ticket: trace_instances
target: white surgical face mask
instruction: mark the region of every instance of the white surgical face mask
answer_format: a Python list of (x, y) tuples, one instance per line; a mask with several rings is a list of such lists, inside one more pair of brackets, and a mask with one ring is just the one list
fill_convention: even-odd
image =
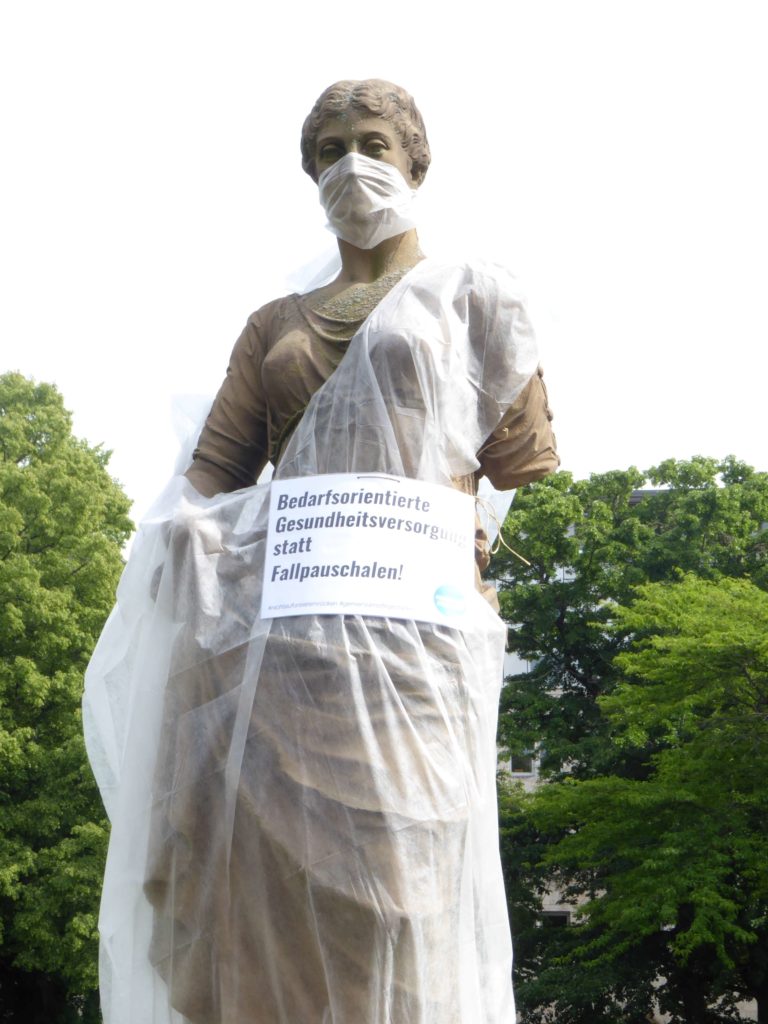
[(362, 249), (370, 249), (386, 239), (402, 233), (416, 226), (411, 209), (415, 192), (407, 183), (398, 169), (390, 164), (355, 153), (349, 153), (323, 171), (318, 180), (319, 197), (328, 218), (327, 227), (337, 236)]

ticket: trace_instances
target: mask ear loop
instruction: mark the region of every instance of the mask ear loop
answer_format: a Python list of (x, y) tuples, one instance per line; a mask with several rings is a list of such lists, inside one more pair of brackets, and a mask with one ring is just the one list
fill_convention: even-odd
[(527, 566), (531, 567), (532, 563), (509, 545), (504, 539), (502, 533), (503, 524), (500, 522), (495, 509), (492, 504), (482, 497), (476, 496), (475, 501), (482, 506), (483, 510), (495, 524), (497, 531), (496, 537), (490, 548), (491, 555), (495, 554), (503, 547)]

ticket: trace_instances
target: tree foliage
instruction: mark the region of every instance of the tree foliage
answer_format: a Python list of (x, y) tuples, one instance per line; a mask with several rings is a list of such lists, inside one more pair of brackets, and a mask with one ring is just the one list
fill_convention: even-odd
[[(687, 571), (705, 579), (750, 577), (756, 585), (768, 589), (768, 535), (762, 527), (768, 520), (768, 476), (730, 458), (721, 463), (698, 457), (688, 462), (667, 461), (644, 474), (634, 469), (594, 475), (588, 480), (574, 482), (569, 473), (560, 473), (520, 491), (505, 524), (511, 545), (528, 559), (530, 567), (502, 551), (495, 557), (493, 570), (500, 583), (502, 614), (510, 624), (509, 649), (533, 665), (532, 671), (509, 679), (502, 706), (502, 742), (511, 750), (527, 750), (545, 739), (540, 768), (545, 777), (598, 775), (614, 762), (619, 753), (606, 744), (607, 724), (598, 711), (597, 698), (613, 684), (616, 674), (612, 658), (626, 646), (623, 634), (607, 631), (612, 601), (627, 603), (638, 584), (675, 579)], [(632, 496), (648, 479), (655, 487), (641, 501)]]
[[(643, 1022), (655, 997), (675, 1021), (738, 1021), (734, 997), (764, 999), (768, 964), (764, 956), (766, 907), (765, 703), (768, 477), (733, 460), (696, 459), (686, 463), (668, 461), (646, 474), (655, 487), (639, 500), (633, 493), (647, 478), (634, 470), (605, 474), (575, 483), (564, 473), (522, 491), (507, 522), (512, 544), (533, 563), (529, 568), (504, 558), (496, 569), (503, 581), (502, 607), (510, 623), (510, 648), (533, 663), (532, 671), (509, 679), (503, 698), (500, 741), (510, 750), (538, 749), (546, 785), (517, 803), (515, 822), (522, 841), (512, 887), (513, 925), (519, 901), (528, 915), (517, 935), (517, 993), (527, 1021), (540, 1021), (548, 1011), (561, 1024)], [(552, 932), (531, 919), (531, 894), (548, 885), (558, 888), (579, 907), (579, 926)]]
[(54, 386), (34, 383), (17, 374), (0, 375), (0, 1007), (0, 1020), (74, 1021), (92, 999), (96, 983), (96, 917), (106, 841), (106, 822), (85, 758), (79, 710), (84, 668), (109, 610), (122, 566), (121, 549), (131, 530), (128, 499), (107, 472), (108, 453), (71, 436), (71, 418)]

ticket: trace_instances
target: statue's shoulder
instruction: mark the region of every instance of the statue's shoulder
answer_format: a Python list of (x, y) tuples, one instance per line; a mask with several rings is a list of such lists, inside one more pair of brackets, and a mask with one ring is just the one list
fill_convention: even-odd
[(508, 268), (500, 263), (478, 257), (445, 260), (431, 257), (420, 262), (403, 280), (406, 286), (410, 284), (420, 288), (431, 289), (435, 291), (460, 294), (467, 293), (488, 298), (494, 298), (523, 303), (525, 299), (525, 292), (520, 278)]
[(268, 340), (276, 331), (280, 331), (284, 328), (286, 321), (300, 317), (298, 306), (298, 296), (294, 292), (272, 300), (255, 310), (248, 318), (246, 330), (254, 331)]

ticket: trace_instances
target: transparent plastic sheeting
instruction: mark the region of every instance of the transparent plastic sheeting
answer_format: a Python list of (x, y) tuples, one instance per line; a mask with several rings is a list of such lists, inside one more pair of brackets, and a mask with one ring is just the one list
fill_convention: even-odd
[[(262, 621), (259, 611), (269, 483), (203, 500), (183, 477), (175, 477), (138, 534), (117, 598), (88, 670), (83, 710), (88, 751), (113, 826), (100, 917), (102, 1002), (105, 1024), (505, 1024), (514, 1021), (510, 941), (498, 850), (495, 730), (506, 629), (482, 596), (473, 593), (466, 628), (357, 616), (304, 616)], [(537, 367), (535, 344), (513, 279), (498, 268), (423, 262), (401, 280), (364, 323), (335, 373), (315, 395), (281, 459), (278, 477), (366, 470), (446, 484), (478, 467), (476, 453)]]

